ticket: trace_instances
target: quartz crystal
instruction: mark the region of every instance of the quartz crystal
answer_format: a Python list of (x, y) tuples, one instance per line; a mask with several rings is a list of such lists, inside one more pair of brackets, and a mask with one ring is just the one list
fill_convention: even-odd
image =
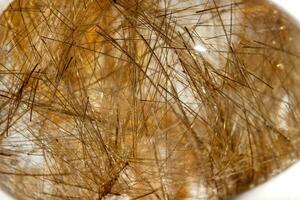
[(300, 32), (296, 22), (268, 1), (259, 0), (14, 0), (2, 14), (0, 20), (0, 186), (17, 199), (69, 200), (124, 199), (168, 200), (195, 199), (228, 199), (265, 181), (287, 168), (299, 158), (300, 142), (300, 49), (299, 44)]

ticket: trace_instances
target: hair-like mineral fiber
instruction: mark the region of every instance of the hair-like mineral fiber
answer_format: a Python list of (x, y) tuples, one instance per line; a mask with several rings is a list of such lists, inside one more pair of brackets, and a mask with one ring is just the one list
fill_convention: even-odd
[(300, 130), (300, 95), (299, 28), (291, 19), (267, 1), (256, 0), (14, 0), (0, 18), (0, 185), (17, 199), (140, 199), (228, 199), (268, 179), (291, 165), (299, 158)]

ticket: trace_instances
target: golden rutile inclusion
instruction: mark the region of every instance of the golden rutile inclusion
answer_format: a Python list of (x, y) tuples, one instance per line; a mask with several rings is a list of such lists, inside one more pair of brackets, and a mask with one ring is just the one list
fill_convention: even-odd
[(14, 0), (0, 18), (0, 141), (0, 182), (3, 188), (18, 199), (218, 199), (227, 199), (264, 181), (286, 168), (298, 159), (300, 133), (299, 112), (300, 89), (299, 62), (299, 28), (291, 19), (268, 2), (260, 0), (91, 0)]

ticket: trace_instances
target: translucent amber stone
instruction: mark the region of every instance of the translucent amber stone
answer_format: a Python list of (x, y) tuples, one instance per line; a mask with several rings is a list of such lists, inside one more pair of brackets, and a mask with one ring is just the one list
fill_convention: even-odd
[(3, 189), (18, 199), (161, 199), (228, 199), (267, 180), (292, 164), (299, 158), (300, 120), (299, 29), (296, 23), (274, 5), (262, 0), (43, 0), (14, 0), (0, 18), (0, 183)]

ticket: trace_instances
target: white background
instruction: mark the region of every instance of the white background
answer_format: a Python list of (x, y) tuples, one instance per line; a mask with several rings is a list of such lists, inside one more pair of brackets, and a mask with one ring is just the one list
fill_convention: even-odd
[[(266, 183), (259, 186), (254, 189), (239, 196), (236, 200), (300, 200), (300, 162), (299, 162), (284, 172), (272, 179)], [(290, 15), (294, 17), (300, 21), (300, 0), (272, 0), (276, 3), (289, 12)], [(14, 200), (3, 192), (0, 191), (0, 200)], [(9, 0), (0, 0), (0, 11), (2, 11), (4, 7), (8, 4)]]

